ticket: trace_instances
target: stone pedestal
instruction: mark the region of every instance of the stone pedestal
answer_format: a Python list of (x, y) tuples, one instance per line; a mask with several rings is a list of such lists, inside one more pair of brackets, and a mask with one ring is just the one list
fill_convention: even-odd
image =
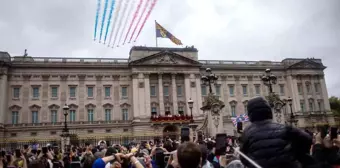
[(62, 134), (61, 137), (61, 148), (63, 152), (67, 152), (65, 151), (66, 147), (66, 146), (70, 145), (70, 136), (67, 134)]
[(203, 109), (204, 113), (207, 113), (208, 122), (207, 125), (208, 135), (211, 136), (216, 136), (216, 134), (221, 133), (225, 133), (225, 131), (223, 129), (223, 116), (221, 113), (221, 112), (224, 107), (225, 106), (223, 102), (219, 100), (219, 98), (210, 93), (206, 98), (201, 109), (202, 111)]

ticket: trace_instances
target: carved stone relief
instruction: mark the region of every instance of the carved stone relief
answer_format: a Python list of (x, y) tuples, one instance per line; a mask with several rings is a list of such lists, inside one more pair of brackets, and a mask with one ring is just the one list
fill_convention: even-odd
[(191, 87), (194, 88), (196, 87), (196, 82), (195, 81), (191, 81), (190, 84)]
[(139, 88), (144, 88), (144, 82), (139, 82)]
[(165, 55), (155, 60), (154, 64), (175, 64), (179, 63), (174, 59), (174, 57), (169, 55)]

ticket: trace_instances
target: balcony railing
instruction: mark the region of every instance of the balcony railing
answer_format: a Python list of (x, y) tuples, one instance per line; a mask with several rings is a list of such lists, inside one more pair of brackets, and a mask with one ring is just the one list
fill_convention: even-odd
[(162, 116), (158, 115), (160, 116), (152, 116), (150, 119), (152, 123), (188, 123), (194, 119), (192, 117), (187, 115), (177, 116), (178, 115), (174, 116)]
[[(129, 120), (112, 120), (110, 121), (83, 121), (67, 122), (68, 127), (69, 126), (78, 125), (94, 125), (99, 124), (103, 125), (108, 124), (129, 124), (133, 121)], [(28, 123), (10, 124), (6, 124), (5, 127), (18, 127), (35, 126), (64, 126), (64, 122), (44, 122), (42, 123)]]
[[(297, 116), (313, 116), (328, 115), (326, 116), (331, 115), (332, 115), (334, 114), (330, 111), (307, 111), (305, 112), (295, 112), (294, 115)], [(290, 115), (288, 112), (287, 115)]]

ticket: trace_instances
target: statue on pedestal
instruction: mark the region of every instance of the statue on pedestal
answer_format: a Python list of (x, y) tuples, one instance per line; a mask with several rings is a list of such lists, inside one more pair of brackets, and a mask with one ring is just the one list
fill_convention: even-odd
[(205, 115), (207, 122), (205, 125), (206, 125), (208, 133), (210, 136), (214, 136), (218, 133), (224, 133), (223, 126), (223, 115), (221, 115), (221, 111), (225, 106), (224, 102), (220, 100), (219, 99), (217, 95), (216, 97), (213, 93), (209, 93), (209, 95), (208, 95), (203, 103), (203, 107), (201, 109), (205, 114)]

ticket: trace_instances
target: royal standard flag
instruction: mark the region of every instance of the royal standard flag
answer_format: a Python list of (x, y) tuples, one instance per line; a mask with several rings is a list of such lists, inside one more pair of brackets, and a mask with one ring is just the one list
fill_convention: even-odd
[(156, 38), (160, 37), (161, 38), (168, 38), (174, 43), (177, 45), (183, 45), (181, 41), (177, 38), (174, 36), (169, 32), (165, 29), (159, 24), (156, 22), (155, 21), (156, 27)]

